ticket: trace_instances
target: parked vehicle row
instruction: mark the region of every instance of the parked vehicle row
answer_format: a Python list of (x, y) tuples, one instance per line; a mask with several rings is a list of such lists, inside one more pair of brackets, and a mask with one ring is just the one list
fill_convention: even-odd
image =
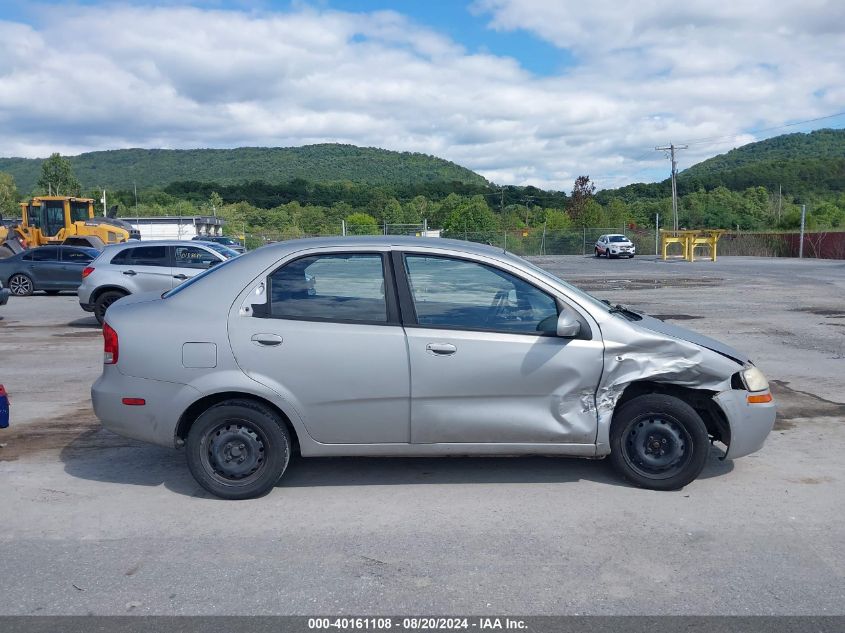
[(207, 269), (240, 254), (224, 246), (213, 242), (157, 241), (145, 241), (122, 244), (108, 247), (84, 269), (78, 292), (80, 305), (85, 311), (92, 312), (102, 325), (107, 309), (116, 301), (128, 295), (147, 292), (163, 293)]
[(490, 247), (443, 239), (369, 237), (296, 240), (272, 245), (217, 265), (163, 294), (128, 297), (111, 306), (105, 316), (103, 373), (91, 389), (95, 413), (105, 426), (119, 434), (171, 448), (185, 447), (189, 470), (204, 489), (224, 498), (243, 499), (268, 493), (284, 473), (295, 447), (304, 456), (396, 456), (552, 454), (594, 458), (608, 456), (621, 474), (636, 485), (659, 490), (678, 489), (695, 479), (705, 466), (713, 440), (723, 443), (729, 460), (759, 450), (773, 426), (776, 409), (765, 377), (742, 352), (709, 338), (618, 305), (611, 306), (519, 258)]
[(52, 245), (28, 249), (11, 257), (0, 259), (0, 284), (7, 286), (7, 293), (16, 296), (28, 296), (39, 290), (51, 295), (66, 291), (78, 291), (81, 307), (85, 310), (94, 313), (100, 323), (109, 305), (124, 296), (141, 292), (164, 292), (210, 267), (240, 254), (218, 242), (196, 241), (131, 241), (106, 247), (102, 250), (87, 247)]

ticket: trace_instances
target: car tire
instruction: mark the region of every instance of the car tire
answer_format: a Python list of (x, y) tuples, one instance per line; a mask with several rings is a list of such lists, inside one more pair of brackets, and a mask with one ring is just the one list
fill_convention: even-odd
[(610, 435), (611, 461), (617, 471), (626, 479), (637, 486), (654, 490), (676, 490), (684, 487), (698, 476), (706, 464), (710, 449), (709, 435), (702, 419), (690, 405), (676, 397), (662, 394), (647, 394), (635, 398), (625, 403), (614, 415)]
[(595, 247), (594, 252), (594, 256), (595, 258), (599, 258), (600, 257), (600, 253), (597, 247), (596, 249)]
[(233, 500), (251, 499), (265, 495), (274, 487), (287, 468), (291, 451), (291, 440), (287, 427), (275, 412), (265, 406), (251, 400), (228, 400), (213, 406), (199, 416), (190, 429), (186, 444), (188, 466), (196, 481), (206, 490), (217, 497)]
[(35, 289), (33, 281), (28, 275), (22, 273), (18, 273), (11, 276), (8, 281), (8, 286), (12, 295), (17, 296), (31, 296)]
[(114, 302), (127, 295), (127, 293), (116, 291), (107, 291), (98, 296), (94, 304), (94, 315), (101, 326), (104, 322), (106, 313), (108, 309)]

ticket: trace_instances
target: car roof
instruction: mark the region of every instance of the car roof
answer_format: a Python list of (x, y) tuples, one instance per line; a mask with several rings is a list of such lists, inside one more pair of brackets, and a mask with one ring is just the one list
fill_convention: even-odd
[(198, 244), (202, 246), (202, 241), (198, 240), (130, 240), (116, 244), (108, 245), (106, 248), (113, 250), (117, 249), (121, 249), (129, 247), (158, 246), (175, 246), (184, 245), (189, 246)]
[(482, 255), (495, 255), (500, 256), (504, 252), (502, 248), (489, 245), (446, 238), (406, 236), (382, 236), (337, 236), (295, 239), (283, 241), (266, 245), (260, 248), (261, 251), (276, 250), (280, 254), (309, 248), (354, 246), (382, 248), (392, 246), (403, 248), (408, 247), (438, 248), (451, 249)]

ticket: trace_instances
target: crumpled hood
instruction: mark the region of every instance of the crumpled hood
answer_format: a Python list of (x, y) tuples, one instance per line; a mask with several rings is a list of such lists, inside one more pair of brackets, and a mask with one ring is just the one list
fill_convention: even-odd
[(742, 365), (750, 362), (746, 354), (724, 343), (686, 328), (670, 324), (642, 313), (642, 320), (630, 323), (636, 327), (640, 327), (676, 338), (687, 341), (711, 350), (735, 360)]

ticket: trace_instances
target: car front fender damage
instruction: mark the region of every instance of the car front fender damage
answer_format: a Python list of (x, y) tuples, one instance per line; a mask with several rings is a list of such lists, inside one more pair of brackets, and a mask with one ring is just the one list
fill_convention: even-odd
[(610, 452), (609, 438), (611, 422), (619, 400), (630, 386), (636, 383), (656, 383), (672, 388), (685, 388), (708, 393), (708, 400), (712, 401), (711, 395), (731, 389), (731, 376), (741, 368), (737, 362), (711, 350), (690, 342), (658, 334), (639, 331), (635, 343), (625, 343), (605, 337), (604, 370), (594, 397), (594, 405), (597, 415), (597, 456), (606, 455)]

